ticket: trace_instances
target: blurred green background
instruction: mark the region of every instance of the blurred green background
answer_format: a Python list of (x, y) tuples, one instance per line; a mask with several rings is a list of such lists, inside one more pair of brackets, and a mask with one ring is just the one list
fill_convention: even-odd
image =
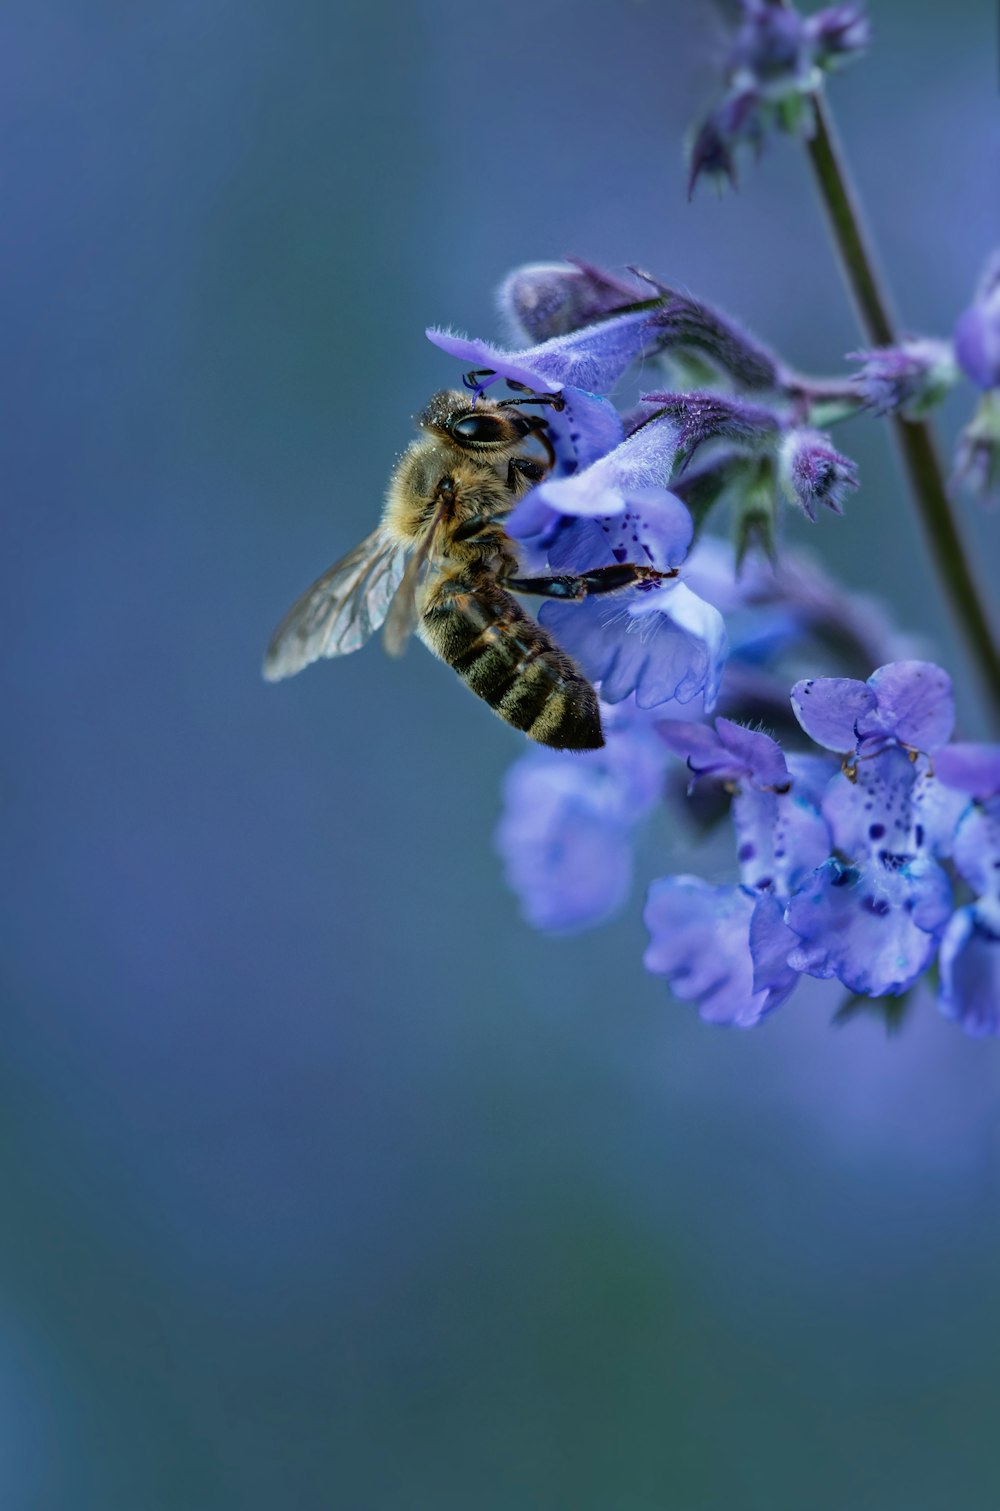
[[(492, 6), (260, 0), (11, 0), (0, 19), (3, 590), (4, 981), (0, 1022), (0, 1499), (4, 1511), (798, 1511), (990, 1511), (999, 1504), (1000, 1071), (995, 1044), (970, 1043), (926, 1002), (898, 1040), (868, 1022), (831, 1030), (838, 995), (817, 984), (752, 1034), (708, 1029), (642, 971), (639, 898), (621, 923), (575, 941), (539, 939), (520, 922), (491, 849), (500, 777), (521, 743), (421, 649), (392, 665), (375, 648), (274, 689), (259, 681), (259, 657), (274, 622), (308, 581), (370, 529), (413, 411), (456, 370), (421, 334), (430, 322), (496, 335), (492, 289), (513, 264), (573, 252), (613, 266), (634, 260), (730, 310), (805, 370), (836, 370), (858, 344), (799, 148), (782, 140), (745, 171), (739, 195), (686, 201), (679, 142), (710, 96), (722, 29), (701, 0), (541, 0)], [(833, 84), (833, 99), (907, 330), (948, 333), (1000, 231), (997, 15), (990, 0), (873, 0), (874, 52)], [(881, 426), (861, 420), (838, 434), (864, 476), (847, 518), (795, 530), (854, 586), (879, 593), (956, 675), (964, 732), (981, 734), (977, 707)], [(997, 520), (967, 511), (982, 564), (997, 559)], [(949, 441), (972, 400), (966, 388), (944, 416)], [(643, 874), (664, 868), (654, 837)]]

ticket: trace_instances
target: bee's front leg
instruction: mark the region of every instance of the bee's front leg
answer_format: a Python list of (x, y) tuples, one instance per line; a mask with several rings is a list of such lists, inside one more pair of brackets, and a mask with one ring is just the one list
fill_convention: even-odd
[(506, 577), (503, 585), (512, 592), (576, 601), (592, 596), (622, 590), (629, 587), (647, 585), (651, 586), (678, 576), (678, 569), (663, 571), (649, 567), (630, 563), (607, 565), (582, 574), (555, 575), (532, 578)]
[(518, 492), (521, 477), (531, 485), (541, 481), (546, 475), (546, 468), (540, 461), (526, 457), (516, 456), (511, 458), (508, 464), (506, 480), (506, 488), (512, 493)]

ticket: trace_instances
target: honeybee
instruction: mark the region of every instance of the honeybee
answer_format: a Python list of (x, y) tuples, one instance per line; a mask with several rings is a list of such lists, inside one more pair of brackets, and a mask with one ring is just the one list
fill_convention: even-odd
[[(596, 749), (604, 744), (596, 691), (544, 627), (524, 611), (512, 593), (576, 600), (673, 575), (624, 562), (576, 575), (519, 578), (516, 545), (502, 525), (518, 499), (545, 476), (555, 459), (544, 417), (522, 413), (525, 406), (562, 405), (558, 395), (520, 390), (515, 398), (497, 400), (455, 390), (438, 392), (417, 419), (422, 435), (410, 445), (394, 469), (379, 527), (313, 584), (295, 604), (273, 634), (262, 672), (269, 682), (292, 676), (315, 660), (354, 652), (381, 626), (385, 650), (398, 656), (413, 632), (506, 721), (541, 744), (564, 749)], [(474, 388), (477, 373), (465, 380)], [(531, 454), (533, 441), (543, 455)]]

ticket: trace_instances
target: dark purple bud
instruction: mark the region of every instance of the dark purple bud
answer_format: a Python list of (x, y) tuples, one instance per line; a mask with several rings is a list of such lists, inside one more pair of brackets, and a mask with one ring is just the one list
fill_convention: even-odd
[(775, 389), (780, 385), (781, 377), (778, 360), (771, 352), (742, 329), (738, 323), (718, 310), (671, 287), (637, 268), (633, 272), (653, 286), (665, 299), (664, 307), (651, 315), (650, 330), (656, 332), (656, 342), (649, 347), (649, 351), (677, 349), (697, 352), (734, 379), (737, 384), (746, 389)]
[(869, 47), (871, 40), (870, 24), (861, 4), (847, 3), (834, 4), (806, 19), (805, 26), (816, 64), (825, 69), (836, 67), (850, 60)]
[(789, 432), (782, 445), (780, 455), (780, 476), (784, 492), (791, 501), (797, 503), (811, 521), (816, 521), (816, 506), (823, 506), (838, 514), (843, 512), (842, 503), (848, 489), (858, 487), (856, 463), (834, 450), (827, 436), (810, 429), (798, 429)]
[(568, 334), (642, 300), (644, 296), (631, 285), (580, 260), (572, 259), (565, 263), (543, 263), (527, 265), (515, 270), (504, 280), (498, 292), (499, 309), (510, 325), (513, 339), (525, 336), (533, 343), (543, 342), (553, 337)]
[(700, 177), (705, 177), (721, 190), (727, 182), (734, 190), (737, 185), (735, 154), (738, 145), (751, 145), (759, 150), (763, 138), (763, 128), (759, 114), (759, 97), (754, 89), (739, 89), (729, 94), (695, 131), (689, 150), (689, 172), (688, 191), (691, 196)]
[(950, 343), (928, 338), (904, 340), (898, 346), (848, 354), (850, 359), (863, 364), (853, 380), (863, 403), (879, 415), (898, 412), (908, 419), (919, 419), (943, 399), (957, 380), (957, 370)]
[(973, 303), (957, 321), (954, 336), (956, 357), (963, 371), (980, 389), (987, 390), (1000, 387), (1000, 252), (993, 255), (982, 277)]
[(685, 463), (697, 448), (707, 440), (726, 439), (752, 451), (764, 445), (773, 445), (781, 429), (781, 420), (773, 411), (737, 398), (711, 392), (671, 393), (656, 392), (641, 395), (641, 404), (650, 408), (649, 420), (668, 416), (679, 421), (678, 454)]

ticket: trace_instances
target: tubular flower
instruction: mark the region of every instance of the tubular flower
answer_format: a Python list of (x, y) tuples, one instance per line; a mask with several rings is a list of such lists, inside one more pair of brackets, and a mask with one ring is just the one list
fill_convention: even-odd
[(940, 403), (957, 380), (958, 374), (953, 351), (949, 343), (929, 338), (913, 338), (893, 347), (886, 347), (851, 354), (851, 359), (862, 364), (854, 380), (861, 402), (879, 416), (897, 412), (909, 419), (918, 419)]

